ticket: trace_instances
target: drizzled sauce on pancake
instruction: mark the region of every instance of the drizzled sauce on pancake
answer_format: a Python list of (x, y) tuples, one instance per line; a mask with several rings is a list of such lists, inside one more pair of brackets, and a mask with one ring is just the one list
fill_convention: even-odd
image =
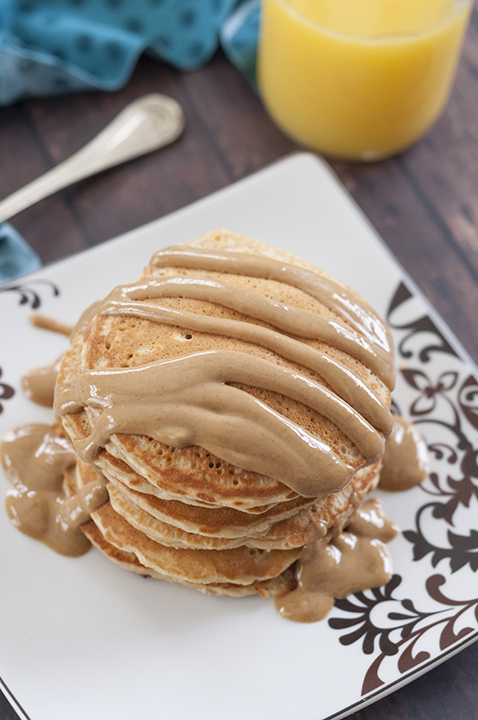
[[(354, 442), (369, 464), (380, 458), (392, 426), (389, 409), (348, 367), (303, 341), (309, 339), (323, 341), (349, 354), (371, 370), (391, 390), (393, 386), (393, 363), (389, 331), (368, 305), (335, 281), (300, 267), (241, 253), (219, 252), (184, 246), (157, 252), (141, 282), (117, 288), (101, 303), (97, 303), (81, 317), (77, 330), (99, 313), (128, 315), (189, 329), (253, 342), (315, 373), (325, 382), (314, 382), (302, 374), (247, 354), (222, 351), (198, 353), (174, 360), (132, 368), (105, 368), (81, 373), (78, 383), (58, 385), (56, 399), (58, 415), (81, 411), (86, 406), (102, 409), (100, 420), (77, 452), (89, 462), (114, 432), (144, 434), (178, 447), (194, 443), (235, 464), (281, 480), (299, 493), (310, 497), (342, 488), (355, 472), (326, 446), (254, 398), (228, 383), (241, 383), (278, 392), (320, 412), (340, 428)], [(104, 483), (90, 483), (68, 500), (62, 488), (63, 475), (76, 460), (69, 442), (46, 426), (30, 425), (7, 434), (1, 446), (1, 460), (13, 486), (7, 495), (7, 509), (12, 522), (24, 533), (41, 540), (62, 554), (81, 555), (90, 545), (78, 529), (109, 498)], [(388, 582), (391, 561), (384, 545), (397, 532), (373, 499), (359, 509), (348, 523), (347, 531), (305, 547), (297, 566), (297, 589), (275, 602), (281, 615), (300, 622), (311, 622), (325, 617), (335, 598)], [(269, 279), (289, 284), (314, 297), (333, 313), (334, 319), (281, 304), (225, 281), (191, 275), (162, 278), (154, 277), (155, 268), (172, 267)], [(265, 325), (181, 311), (160, 303), (162, 298), (185, 297), (219, 303)], [(394, 490), (415, 484), (423, 469), (417, 470), (416, 459), (420, 457), (394, 436), (391, 465), (396, 468), (399, 462), (408, 469), (395, 475)], [(58, 362), (33, 372), (23, 382), (30, 399), (49, 405)]]
[(81, 374), (79, 386), (58, 386), (56, 394), (57, 409), (62, 413), (79, 411), (85, 406), (102, 408), (103, 412), (92, 433), (86, 440), (76, 442), (78, 454), (86, 461), (91, 461), (113, 432), (147, 435), (168, 445), (179, 447), (197, 445), (232, 464), (282, 481), (301, 495), (310, 497), (341, 489), (355, 472), (339, 459), (326, 444), (310, 435), (305, 437), (301, 429), (248, 394), (227, 384), (231, 382), (243, 383), (277, 391), (321, 411), (347, 432), (372, 463), (383, 455), (383, 440), (374, 429), (347, 405), (320, 386), (289, 370), (241, 353), (219, 351), (198, 354), (163, 363), (157, 363), (132, 369), (99, 370)]
[[(389, 388), (393, 388), (393, 363), (392, 344), (387, 327), (368, 306), (340, 284), (316, 272), (268, 258), (240, 253), (213, 251), (185, 246), (161, 251), (154, 256), (142, 282), (119, 287), (82, 317), (81, 324), (99, 314), (120, 314), (254, 342), (319, 374), (325, 384), (313, 382), (299, 372), (242, 352), (212, 351), (132, 368), (106, 368), (80, 373), (79, 382), (57, 384), (55, 406), (59, 417), (90, 407), (102, 412), (90, 435), (76, 447), (83, 460), (91, 461), (114, 433), (142, 434), (175, 447), (197, 445), (234, 465), (278, 480), (303, 496), (312, 497), (343, 488), (357, 469), (324, 442), (231, 383), (239, 383), (276, 392), (303, 404), (335, 424), (371, 465), (383, 455), (385, 438), (392, 428), (389, 410), (350, 369), (305, 341), (314, 339), (347, 353), (374, 372)], [(277, 281), (294, 287), (321, 302), (330, 312), (323, 314), (285, 304), (240, 286), (227, 279), (230, 274)], [(174, 297), (211, 301), (246, 316), (249, 321), (227, 320), (165, 307), (159, 300)], [(163, 267), (177, 267), (200, 273), (160, 278), (153, 273)], [(202, 273), (221, 273), (220, 279), (208, 277)], [(268, 323), (269, 329), (250, 322)]]

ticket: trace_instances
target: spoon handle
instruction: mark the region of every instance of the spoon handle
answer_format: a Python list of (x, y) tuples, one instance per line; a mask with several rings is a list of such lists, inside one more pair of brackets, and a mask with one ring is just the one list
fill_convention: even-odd
[(80, 180), (136, 157), (150, 152), (170, 143), (180, 135), (184, 126), (183, 112), (177, 102), (170, 98), (159, 94), (150, 94), (132, 102), (107, 126), (92, 140), (69, 158), (0, 202), (0, 223), (48, 196)]

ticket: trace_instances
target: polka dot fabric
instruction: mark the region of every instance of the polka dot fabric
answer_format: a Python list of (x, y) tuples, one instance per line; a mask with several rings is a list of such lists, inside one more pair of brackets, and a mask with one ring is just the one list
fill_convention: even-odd
[[(194, 69), (206, 63), (215, 51), (220, 41), (230, 60), (254, 83), (260, 0), (0, 0), (0, 105), (7, 105), (27, 97), (52, 95), (89, 89), (116, 90), (126, 83), (140, 54), (145, 51), (182, 70)], [(0, 283), (36, 269), (41, 265), (40, 259), (11, 225), (4, 223), (0, 225)]]
[(0, 0), (0, 104), (5, 105), (33, 95), (48, 95), (89, 89), (116, 90), (126, 83), (139, 56), (145, 52), (182, 70), (192, 70), (205, 64), (216, 50), (223, 26), (248, 3), (235, 0)]

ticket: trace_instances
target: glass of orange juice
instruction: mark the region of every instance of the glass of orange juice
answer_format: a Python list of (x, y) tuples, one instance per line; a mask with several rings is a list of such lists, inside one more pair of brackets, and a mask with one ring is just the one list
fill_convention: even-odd
[(441, 113), (448, 98), (473, 2), (469, 0), (263, 0), (258, 65), (260, 93), (268, 112), (282, 130), (300, 143), (332, 157), (358, 161), (371, 161), (388, 157), (405, 149), (426, 133)]

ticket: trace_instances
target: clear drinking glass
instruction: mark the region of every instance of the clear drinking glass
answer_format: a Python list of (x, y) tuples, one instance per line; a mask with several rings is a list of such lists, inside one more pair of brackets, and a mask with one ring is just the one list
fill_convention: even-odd
[(261, 96), (269, 113), (282, 130), (300, 143), (329, 156), (350, 160), (370, 161), (388, 157), (403, 150), (423, 136), (440, 115), (448, 99), (472, 5), (472, 0), (263, 0), (258, 69)]

